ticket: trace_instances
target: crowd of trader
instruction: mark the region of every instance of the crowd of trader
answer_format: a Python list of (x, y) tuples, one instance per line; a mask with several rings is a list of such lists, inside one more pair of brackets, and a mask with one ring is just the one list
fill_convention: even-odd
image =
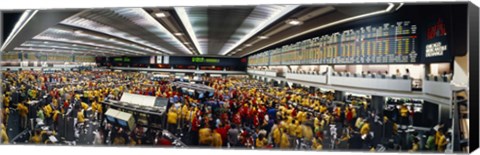
[[(380, 118), (371, 110), (368, 99), (363, 97), (349, 97), (347, 102), (343, 99), (336, 99), (333, 92), (310, 92), (302, 88), (276, 87), (258, 80), (237, 78), (204, 78), (203, 83), (215, 89), (211, 97), (207, 95), (203, 98), (182, 93), (168, 82), (152, 81), (147, 74), (134, 72), (87, 71), (75, 72), (68, 71), (51, 73), (45, 73), (38, 71), (22, 71), (18, 72), (6, 71), (2, 77), (3, 90), (1, 115), (2, 119), (1, 141), (6, 144), (10, 142), (6, 129), (11, 125), (19, 125), (21, 130), (26, 130), (31, 118), (50, 127), (50, 132), (34, 127), (28, 143), (49, 143), (49, 139), (43, 135), (56, 135), (59, 115), (75, 118), (75, 125), (80, 126), (89, 121), (103, 123), (103, 127), (94, 132), (94, 144), (129, 145), (171, 145), (171, 141), (149, 130), (145, 131), (142, 127), (138, 127), (133, 131), (104, 122), (102, 114), (105, 110), (101, 102), (107, 100), (119, 100), (123, 92), (168, 98), (171, 105), (167, 111), (165, 129), (181, 138), (184, 143), (190, 146), (205, 146), (221, 148), (289, 149), (316, 150), (362, 150), (379, 151), (388, 150), (444, 152), (450, 148), (450, 138), (447, 127), (440, 123), (429, 131), (422, 132), (406, 130), (401, 127), (411, 125), (412, 110), (404, 105), (395, 111), (395, 117)], [(8, 122), (13, 110), (20, 119), (20, 124)], [(39, 100), (44, 101), (36, 104), (35, 108), (29, 108), (30, 102)], [(35, 115), (30, 115), (33, 109)], [(378, 135), (380, 129), (383, 135)]]

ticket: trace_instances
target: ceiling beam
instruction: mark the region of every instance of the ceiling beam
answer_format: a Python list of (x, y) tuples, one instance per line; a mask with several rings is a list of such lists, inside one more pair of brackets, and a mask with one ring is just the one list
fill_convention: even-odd
[[(289, 6), (285, 6), (283, 9), (279, 10), (271, 15), (270, 17), (266, 19), (262, 22), (258, 24), (255, 28), (252, 29), (238, 41), (232, 46), (230, 46), (227, 50), (223, 51), (219, 51), (221, 52), (220, 55), (226, 55), (231, 52), (236, 48), (262, 30), (269, 26), (276, 21), (286, 15), (290, 12), (294, 10), (301, 5), (287, 5)], [(261, 6), (257, 6), (257, 8), (259, 7), (263, 7)]]
[(38, 10), (28, 21), (20, 26), (16, 32), (12, 31), (14, 34), (10, 34), (9, 38), (6, 41), (1, 50), (4, 51), (8, 51), (12, 50), (16, 47), (28, 40), (32, 38), (65, 19), (81, 11), (76, 9), (68, 10)]
[(329, 27), (348, 22), (365, 18), (374, 16), (393, 12), (396, 5), (392, 3), (388, 3), (388, 4), (385, 8), (366, 13), (352, 16), (334, 21), (324, 24), (316, 26), (312, 28), (305, 30), (300, 31), (302, 32), (296, 32), (295, 34), (289, 35), (287, 36), (289, 37), (282, 37), (282, 39), (279, 39), (275, 41), (272, 41), (268, 44), (262, 46), (258, 46), (252, 47), (247, 50), (250, 52), (244, 52), (239, 56), (243, 57), (248, 55), (252, 53), (258, 52), (258, 51), (275, 45), (303, 35), (323, 29)]
[(176, 13), (180, 19), (181, 22), (183, 26), (186, 30), (195, 47), (198, 51), (200, 55), (205, 54), (199, 44), (198, 38), (197, 38), (195, 33), (193, 29), (193, 26), (184, 7), (176, 7), (174, 8)]

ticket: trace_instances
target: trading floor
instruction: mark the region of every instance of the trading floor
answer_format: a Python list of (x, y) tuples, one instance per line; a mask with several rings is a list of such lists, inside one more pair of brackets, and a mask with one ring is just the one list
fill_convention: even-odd
[(75, 9), (20, 10), (2, 11), (0, 21), (2, 30), (0, 52), (1, 88), (0, 105), (1, 143), (13, 145), (124, 146), (147, 146), (183, 148), (197, 148), (332, 151), (458, 153), (470, 152), (477, 148), (478, 115), (478, 43), (474, 43), (478, 26), (478, 7), (469, 2), (416, 4), (418, 3), (381, 3), (301, 5), (285, 5), (211, 6)]
[[(343, 150), (348, 149), (378, 151), (419, 151), (444, 152), (451, 148), (451, 127), (442, 122), (428, 128), (415, 128), (413, 124), (414, 116), (413, 106), (400, 105), (394, 107), (391, 115), (380, 118), (371, 105), (371, 99), (349, 95), (342, 98), (336, 98), (334, 91), (322, 91), (318, 89), (310, 92), (308, 88), (298, 87), (280, 86), (244, 76), (232, 77), (203, 77), (194, 84), (183, 82), (185, 78), (176, 78), (172, 76), (157, 77), (152, 74), (133, 72), (89, 71), (59, 71), (51, 73), (45, 73), (37, 71), (9, 71), (3, 72), (4, 107), (2, 109), (5, 125), (2, 130), (7, 131), (7, 139), (3, 139), (4, 143), (22, 143), (70, 145), (153, 145), (187, 147), (207, 146), (228, 148), (283, 149), (312, 150)], [(159, 117), (145, 124), (135, 123), (134, 127), (114, 121), (109, 120), (108, 110), (112, 108), (121, 111), (133, 113), (134, 122), (139, 122), (144, 114), (149, 118), (154, 116), (125, 108), (113, 107), (106, 103), (110, 100), (118, 100), (126, 93), (151, 96), (168, 99), (168, 104), (164, 115), (166, 119)], [(202, 85), (213, 89), (194, 90), (190, 85)], [(175, 85), (180, 82), (186, 85)], [(155, 122), (162, 125), (154, 126)]]

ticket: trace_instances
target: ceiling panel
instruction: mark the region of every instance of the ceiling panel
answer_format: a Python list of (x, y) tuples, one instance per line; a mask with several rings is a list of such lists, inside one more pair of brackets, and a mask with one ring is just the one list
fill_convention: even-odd
[[(236, 36), (232, 36), (242, 24), (244, 21), (250, 14), (254, 9), (254, 7), (234, 8), (228, 8), (221, 7), (217, 8), (211, 8), (207, 9), (208, 21), (208, 49), (207, 54), (218, 54), (227, 42), (231, 40), (229, 39)], [(250, 30), (254, 28), (254, 24), (246, 24), (242, 27), (250, 27)], [(246, 32), (239, 32), (240, 34), (242, 33), (246, 34)], [(237, 34), (237, 38), (239, 38), (240, 38)]]
[[(271, 47), (290, 39), (321, 29), (326, 25), (333, 23), (363, 14), (384, 10), (389, 4), (340, 5), (318, 5), (314, 6), (282, 5), (234, 6), (208, 7), (181, 7), (159, 8), (115, 8), (78, 10), (71, 12), (54, 11), (49, 13), (41, 10), (30, 20), (38, 23), (43, 21), (41, 29), (35, 29), (35, 23), (27, 23), (24, 29), (17, 32), (20, 36), (12, 39), (12, 45), (6, 45), (7, 50), (42, 51), (80, 53), (92, 55), (119, 56), (117, 55), (134, 56), (161, 55), (190, 55), (195, 54), (214, 56), (245, 56), (252, 52)], [(290, 25), (285, 22), (293, 19), (301, 20), (303, 24), (299, 25)], [(167, 13), (166, 17), (157, 16), (159, 12)], [(47, 14), (51, 17), (56, 17), (55, 20), (46, 20)], [(31, 34), (25, 35), (30, 30)]]

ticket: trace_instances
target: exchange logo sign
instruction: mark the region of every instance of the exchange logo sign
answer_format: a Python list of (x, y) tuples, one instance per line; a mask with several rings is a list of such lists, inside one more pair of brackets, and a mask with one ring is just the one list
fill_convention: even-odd
[(426, 57), (432, 57), (439, 56), (443, 56), (445, 51), (447, 51), (447, 45), (442, 45), (442, 43), (440, 42), (434, 42), (436, 43), (428, 44), (426, 47)]
[(424, 56), (426, 61), (429, 62), (445, 62), (449, 60), (452, 58), (448, 48), (448, 40), (446, 24), (446, 20), (445, 20), (441, 18), (437, 18), (437, 20), (432, 20), (435, 22), (431, 22), (426, 29), (426, 34), (425, 51), (424, 49), (425, 54)]

